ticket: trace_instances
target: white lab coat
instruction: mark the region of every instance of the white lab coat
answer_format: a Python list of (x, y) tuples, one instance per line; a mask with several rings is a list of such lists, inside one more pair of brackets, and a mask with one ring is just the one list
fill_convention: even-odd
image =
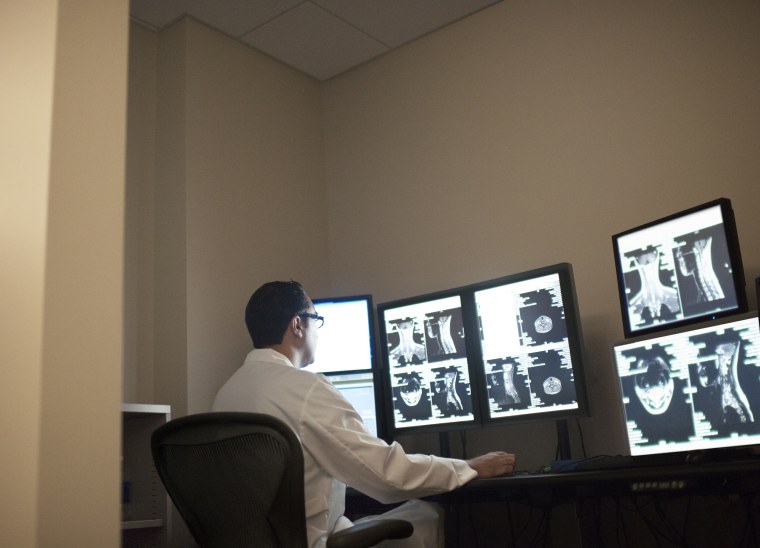
[(281, 419), (293, 429), (301, 440), (304, 453), (306, 516), (309, 545), (315, 548), (324, 547), (328, 532), (346, 527), (348, 520), (344, 517), (346, 484), (383, 503), (392, 503), (449, 491), (473, 479), (478, 474), (462, 460), (415, 454), (406, 454), (401, 446), (395, 442), (389, 445), (367, 431), (360, 416), (340, 393), (324, 376), (297, 368), (283, 355), (271, 349), (255, 349), (249, 353), (244, 363), (220, 389), (211, 408), (215, 411), (239, 411), (265, 413)]

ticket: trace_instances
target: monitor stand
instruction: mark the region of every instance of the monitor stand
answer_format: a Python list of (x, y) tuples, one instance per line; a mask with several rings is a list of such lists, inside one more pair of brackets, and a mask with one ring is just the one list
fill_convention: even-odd
[(440, 457), (450, 458), (451, 453), (450, 446), (449, 432), (439, 432)]
[[(571, 448), (567, 420), (563, 419), (556, 420), (557, 437), (558, 441), (557, 460), (567, 460), (571, 459)], [(440, 456), (449, 458), (451, 454), (449, 432), (445, 431), (439, 433)]]
[(563, 419), (558, 419), (556, 423), (558, 442), (558, 453), (557, 460), (566, 460), (571, 459), (571, 451), (567, 420)]
[[(558, 451), (557, 460), (566, 460), (571, 459), (571, 451), (569, 434), (567, 420), (563, 419), (558, 419), (556, 424), (558, 443)], [(449, 432), (445, 431), (439, 433), (440, 456), (449, 458), (451, 454), (450, 445)]]

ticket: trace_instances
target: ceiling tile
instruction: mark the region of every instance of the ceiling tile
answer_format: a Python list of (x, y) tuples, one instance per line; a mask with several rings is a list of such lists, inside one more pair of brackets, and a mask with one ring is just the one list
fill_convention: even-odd
[(130, 12), (133, 19), (147, 26), (160, 31), (184, 16), (189, 15), (229, 36), (240, 40), (320, 80), (324, 80), (370, 60), (392, 49), (456, 21), (502, 0), (131, 0)]
[(320, 80), (329, 78), (386, 52), (388, 47), (311, 2), (305, 2), (240, 38), (242, 41)]
[(338, 17), (343, 19), (392, 48), (403, 44), (453, 22), (502, 0), (312, 0), (316, 3)]
[(130, 15), (135, 19), (155, 29), (162, 29), (174, 21), (178, 19), (187, 12), (188, 0), (165, 0), (161, 1), (151, 0), (131, 0), (130, 5)]
[(302, 0), (130, 0), (130, 13), (132, 17), (156, 29), (162, 29), (185, 15), (189, 15), (224, 33), (237, 38), (302, 2)]
[(211, 26), (231, 36), (238, 38), (299, 4), (303, 0), (216, 0), (212, 2), (205, 0), (189, 0), (189, 14)]

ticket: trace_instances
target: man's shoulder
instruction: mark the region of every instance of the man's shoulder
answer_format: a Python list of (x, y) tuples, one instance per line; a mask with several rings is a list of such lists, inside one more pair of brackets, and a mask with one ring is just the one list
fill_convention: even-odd
[(290, 382), (314, 383), (319, 381), (321, 376), (313, 372), (295, 367), (285, 357), (274, 351), (267, 349), (256, 349), (249, 353), (241, 369), (257, 376), (264, 382), (271, 379), (282, 378), (290, 379)]
[(229, 410), (244, 410), (271, 413), (275, 407), (284, 405), (294, 407), (305, 402), (314, 391), (315, 386), (322, 383), (320, 376), (308, 371), (298, 369), (275, 359), (270, 359), (266, 354), (257, 356), (251, 352), (241, 367), (223, 384), (215, 399), (215, 408)]

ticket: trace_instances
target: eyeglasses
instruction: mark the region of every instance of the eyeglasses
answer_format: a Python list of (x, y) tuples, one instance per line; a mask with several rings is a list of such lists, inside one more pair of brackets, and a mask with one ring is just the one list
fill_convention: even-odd
[(324, 317), (317, 314), (305, 312), (297, 315), (302, 318), (304, 317), (313, 319), (317, 328), (321, 328), (324, 324)]

